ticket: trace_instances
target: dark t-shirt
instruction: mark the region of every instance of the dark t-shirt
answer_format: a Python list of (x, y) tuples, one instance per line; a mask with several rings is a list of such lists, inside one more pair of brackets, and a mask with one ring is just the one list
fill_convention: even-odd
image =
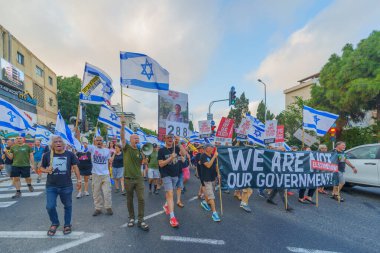
[(118, 154), (120, 155), (115, 154), (114, 159), (112, 165), (112, 167), (117, 168), (122, 168), (123, 166), (123, 153)]
[[(74, 153), (66, 151), (62, 154), (54, 154), (53, 161), (53, 173), (47, 175), (46, 187), (67, 187), (72, 186), (71, 173), (71, 167), (78, 164), (78, 160)], [(43, 157), (41, 166), (46, 169), (50, 166), (50, 152), (46, 152)]]
[[(173, 159), (170, 163), (163, 167), (159, 168), (162, 179), (163, 178), (168, 176), (173, 177), (178, 177), (179, 175), (179, 168), (180, 164), (178, 163), (178, 159), (180, 159), (180, 150), (179, 146), (175, 146), (175, 153), (177, 154), (177, 158)], [(167, 160), (173, 152), (173, 146), (172, 148), (162, 147), (158, 152), (157, 160)]]
[(195, 163), (197, 170), (198, 175), (200, 178), (201, 180), (201, 171), (200, 166), (201, 168), (200, 163), (200, 158), (202, 154), (203, 153), (197, 153), (195, 157)]
[(346, 162), (347, 156), (344, 151), (340, 152), (336, 150), (335, 151), (336, 155), (337, 153), (338, 171), (343, 172), (345, 172)]
[(12, 165), (12, 160), (8, 158), (5, 154), (5, 152), (10, 151), (10, 147), (6, 147), (6, 149), (7, 151), (4, 150), (3, 152), (5, 156), (4, 164), (8, 165)]
[(88, 152), (77, 152), (76, 155), (78, 158), (78, 162), (79, 162), (78, 166), (80, 170), (92, 170), (91, 152), (87, 151)]
[(204, 153), (205, 154), (202, 154), (200, 158), (201, 164), (201, 179), (205, 182), (210, 182), (215, 181), (216, 177), (217, 177), (216, 164), (216, 158), (214, 161), (211, 167), (209, 168), (207, 168), (204, 164), (204, 163), (209, 162), (212, 158), (212, 156), (208, 156)]

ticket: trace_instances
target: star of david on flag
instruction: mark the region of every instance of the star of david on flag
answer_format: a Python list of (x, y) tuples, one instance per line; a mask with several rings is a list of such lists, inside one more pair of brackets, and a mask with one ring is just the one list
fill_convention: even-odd
[(42, 126), (38, 125), (37, 125), (35, 134), (35, 138), (40, 139), (42, 144), (45, 145), (47, 145), (49, 141), (51, 133), (49, 130)]
[(121, 124), (120, 119), (111, 108), (106, 105), (103, 104), (101, 107), (100, 113), (98, 119), (98, 121), (107, 125), (111, 127), (114, 127), (119, 129), (121, 128)]
[(303, 109), (303, 125), (304, 129), (312, 130), (316, 132), (318, 136), (324, 136), (335, 122), (338, 118), (340, 116), (329, 112), (317, 110), (312, 108), (308, 106), (304, 106)]
[(160, 90), (169, 90), (169, 72), (165, 69), (157, 62), (155, 60), (144, 54), (128, 52), (120, 52), (121, 79), (121, 85), (131, 88), (145, 91), (156, 92)]
[(14, 131), (18, 132), (32, 127), (32, 122), (29, 121), (25, 115), (25, 113), (20, 109), (16, 106), (1, 98), (0, 99), (0, 128), (3, 130), (7, 130), (11, 132)]
[(252, 142), (257, 145), (265, 147), (266, 146), (264, 142), (265, 128), (265, 124), (255, 117), (252, 116), (248, 114), (246, 116), (252, 123), (252, 128), (251, 128), (249, 133), (248, 134), (248, 141)]

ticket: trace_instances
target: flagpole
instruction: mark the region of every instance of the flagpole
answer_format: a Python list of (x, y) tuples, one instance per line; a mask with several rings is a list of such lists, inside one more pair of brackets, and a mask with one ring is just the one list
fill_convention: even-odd
[(79, 119), (80, 109), (81, 105), (80, 107), (81, 102), (80, 104), (80, 99), (79, 97), (78, 106), (76, 120), (75, 128), (78, 128)]
[(125, 112), (123, 110), (123, 87), (120, 83), (121, 93), (120, 92), (121, 96), (121, 112)]

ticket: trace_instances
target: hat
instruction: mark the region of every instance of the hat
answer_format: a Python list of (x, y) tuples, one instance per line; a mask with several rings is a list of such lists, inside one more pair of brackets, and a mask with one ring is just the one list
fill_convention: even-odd
[(82, 143), (88, 143), (88, 139), (86, 137), (82, 137)]
[(156, 148), (157, 146), (157, 144), (155, 143), (153, 143), (153, 148)]

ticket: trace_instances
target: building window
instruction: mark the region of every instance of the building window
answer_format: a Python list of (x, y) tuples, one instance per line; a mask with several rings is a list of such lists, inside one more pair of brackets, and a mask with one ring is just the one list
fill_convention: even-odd
[(17, 52), (17, 62), (22, 65), (24, 65), (24, 55), (19, 52)]
[(48, 81), (49, 79), (49, 85), (53, 86), (53, 81), (52, 77), (49, 76)]
[(44, 73), (43, 69), (42, 69), (39, 67), (37, 65), (35, 70), (37, 75), (41, 77), (45, 76), (44, 75)]
[(49, 104), (52, 108), (53, 106), (53, 99), (51, 98), (49, 98)]
[(40, 86), (34, 83), (33, 86), (33, 95), (34, 99), (38, 100), (37, 101), (37, 105), (40, 107), (44, 108), (44, 89)]

